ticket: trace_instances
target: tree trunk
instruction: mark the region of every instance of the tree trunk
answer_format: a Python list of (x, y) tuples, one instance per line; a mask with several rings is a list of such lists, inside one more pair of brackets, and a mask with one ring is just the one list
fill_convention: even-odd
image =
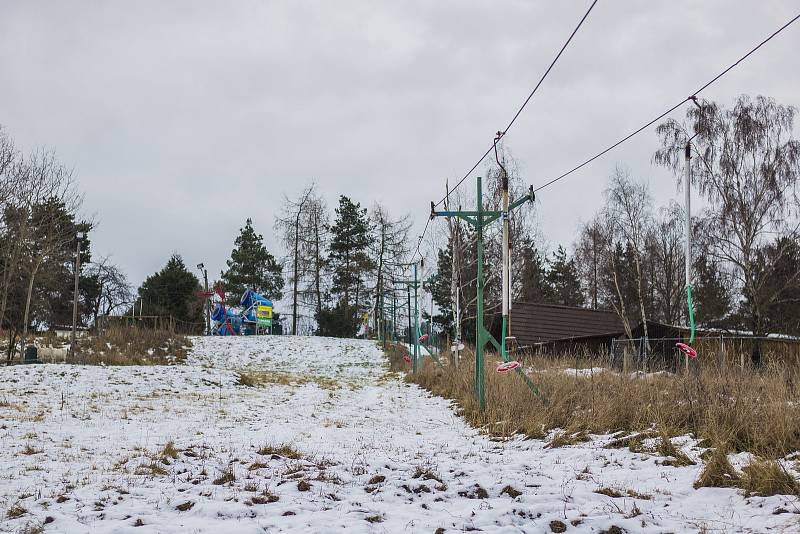
[(322, 264), (320, 247), (319, 214), (315, 212), (314, 219), (314, 223), (315, 241), (314, 245), (315, 249), (315, 282), (316, 304), (316, 310), (318, 314), (321, 310), (322, 306), (321, 281), (322, 271)]
[(297, 336), (297, 321), (298, 299), (298, 278), (299, 242), (299, 221), (302, 208), (302, 203), (298, 210), (295, 225), (294, 247), (293, 270), (294, 268), (293, 281), (293, 308), (292, 331), (293, 335)]
[(35, 277), (43, 261), (43, 256), (40, 255), (35, 262), (31, 272), (26, 297), (25, 309), (23, 319), (23, 333), (21, 339), (21, 344), (23, 352), (27, 340), (30, 308)]
[(639, 299), (639, 304), (643, 328), (643, 333), (645, 345), (645, 350), (649, 353), (650, 349), (648, 337), (648, 331), (642, 286), (641, 264), (638, 251), (634, 254), (637, 273), (637, 286)]

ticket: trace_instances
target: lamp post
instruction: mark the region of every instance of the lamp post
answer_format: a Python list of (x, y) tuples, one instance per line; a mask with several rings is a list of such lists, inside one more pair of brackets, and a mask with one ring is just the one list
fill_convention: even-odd
[(73, 305), (73, 312), (71, 336), (70, 347), (70, 358), (74, 363), (76, 352), (76, 337), (78, 313), (78, 296), (79, 288), (80, 266), (80, 260), (81, 242), (86, 238), (86, 232), (81, 231), (76, 234), (75, 270)]
[(204, 266), (204, 263), (200, 263), (196, 265), (198, 269), (202, 272), (204, 281), (204, 288), (206, 296), (205, 298), (206, 302), (205, 301), (206, 331), (205, 329), (206, 335), (210, 335), (210, 304), (209, 299), (207, 295), (209, 290), (208, 281), (207, 270)]

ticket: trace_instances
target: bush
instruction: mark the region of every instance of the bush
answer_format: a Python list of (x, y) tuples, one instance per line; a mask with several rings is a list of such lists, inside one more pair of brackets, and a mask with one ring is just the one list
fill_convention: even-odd
[(77, 358), (78, 363), (94, 365), (100, 364), (113, 365), (167, 365), (185, 362), (191, 343), (186, 336), (178, 334), (166, 329), (150, 329), (133, 326), (123, 326), (119, 325), (107, 328), (79, 342)]

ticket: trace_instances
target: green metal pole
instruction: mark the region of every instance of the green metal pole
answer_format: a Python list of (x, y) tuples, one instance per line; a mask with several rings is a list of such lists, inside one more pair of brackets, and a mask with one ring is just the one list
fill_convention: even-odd
[(408, 340), (409, 350), (411, 350), (412, 336), (411, 310), (411, 298), (410, 285), (407, 285), (407, 294), (408, 304), (407, 308), (408, 326)]
[(392, 342), (395, 343), (396, 341), (396, 306), (397, 308), (396, 299), (396, 295), (394, 291), (392, 293)]
[(415, 373), (417, 372), (418, 360), (420, 354), (419, 347), (419, 341), (420, 335), (419, 328), (418, 305), (418, 277), (417, 264), (414, 262), (414, 335), (414, 348), (413, 371)]
[(475, 380), (475, 389), (478, 399), (480, 412), (483, 413), (485, 409), (484, 376), (483, 348), (485, 343), (483, 318), (484, 314), (484, 289), (483, 266), (483, 216), (482, 193), (482, 178), (477, 176), (477, 222), (476, 226), (477, 236), (477, 298), (476, 339)]

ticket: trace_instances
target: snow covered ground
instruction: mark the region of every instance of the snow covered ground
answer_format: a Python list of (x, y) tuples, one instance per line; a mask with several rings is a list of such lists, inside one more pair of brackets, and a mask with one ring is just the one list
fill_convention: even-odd
[[(62, 365), (0, 367), (0, 532), (88, 532), (393, 532), (422, 533), (470, 531), (493, 532), (633, 532), (800, 532), (800, 503), (787, 497), (746, 498), (735, 490), (691, 488), (702, 466), (666, 467), (658, 456), (602, 447), (611, 437), (600, 435), (581, 445), (549, 449), (540, 440), (493, 441), (466, 425), (445, 402), (387, 373), (382, 353), (369, 341), (261, 336), (257, 338), (196, 338), (187, 365), (160, 367), (85, 367)], [(236, 385), (241, 370), (262, 377), (259, 387)], [(675, 441), (694, 460), (700, 452), (689, 438)]]

